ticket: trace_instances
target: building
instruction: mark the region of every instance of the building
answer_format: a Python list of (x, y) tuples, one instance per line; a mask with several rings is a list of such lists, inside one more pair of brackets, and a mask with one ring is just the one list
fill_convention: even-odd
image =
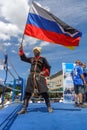
[(61, 90), (59, 89), (63, 90), (63, 74), (62, 70), (58, 72), (47, 78), (47, 83), (49, 90), (56, 91)]
[(61, 98), (62, 100), (63, 98), (63, 74), (62, 70), (58, 72), (47, 78), (47, 85), (49, 89), (49, 93), (50, 99), (54, 101), (55, 103), (56, 101), (59, 102)]

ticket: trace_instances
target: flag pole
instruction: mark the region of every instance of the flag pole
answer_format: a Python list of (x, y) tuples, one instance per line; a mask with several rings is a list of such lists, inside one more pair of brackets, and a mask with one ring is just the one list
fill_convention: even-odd
[[(23, 32), (21, 43), (20, 43), (23, 48), (23, 42), (24, 38), (24, 34)], [(33, 0), (30, 0), (30, 6), (32, 4)], [(29, 9), (30, 11), (30, 8)]]
[(20, 42), (21, 46), (23, 46), (24, 34), (22, 36), (21, 44)]

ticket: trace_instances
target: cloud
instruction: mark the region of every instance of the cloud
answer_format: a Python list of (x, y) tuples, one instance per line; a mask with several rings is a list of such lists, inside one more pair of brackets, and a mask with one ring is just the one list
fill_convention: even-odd
[(10, 36), (6, 34), (2, 33), (0, 33), (0, 39), (5, 41), (6, 40), (10, 40)]
[(10, 1), (3, 0), (1, 3), (0, 1), (1, 5), (1, 16), (5, 18), (4, 19), (10, 22), (15, 24), (16, 25), (21, 29), (25, 28), (24, 27), (24, 25), (26, 21), (27, 14), (29, 9), (28, 0), (8, 0)]
[(0, 65), (0, 70), (4, 70), (3, 65)]
[(50, 44), (50, 43), (43, 41), (41, 41), (40, 45), (41, 47), (45, 46), (49, 46)]
[(3, 86), (4, 82), (4, 81), (1, 77), (0, 80), (0, 84), (2, 84)]
[(24, 48), (25, 46), (29, 46), (37, 44), (37, 43), (39, 40), (35, 38), (27, 36), (26, 35), (23, 41)]
[(19, 32), (18, 27), (16, 25), (9, 23), (5, 23), (1, 21), (0, 22), (0, 39), (6, 40), (10, 40), (11, 36), (17, 36)]
[(6, 43), (5, 41), (4, 46), (8, 47), (6, 46), (11, 46), (11, 43), (9, 42)]
[(16, 54), (18, 53), (14, 50), (12, 50), (12, 53)]

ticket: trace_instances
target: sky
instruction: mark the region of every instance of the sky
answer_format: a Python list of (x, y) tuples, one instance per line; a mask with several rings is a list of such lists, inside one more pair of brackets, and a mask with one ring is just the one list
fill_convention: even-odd
[[(28, 36), (24, 36), (23, 45), (26, 56), (33, 56), (33, 52), (32, 50), (35, 46), (39, 46), (42, 47), (42, 51), (41, 56), (42, 56), (46, 57), (48, 61), (51, 66), (51, 75), (56, 73), (62, 69), (62, 63), (73, 63), (78, 59), (87, 64), (87, 55), (86, 57), (87, 49), (87, 4), (87, 0), (48, 0), (50, 1), (44, 0), (33, 0), (38, 3), (43, 7), (55, 15), (63, 21), (69, 25), (73, 27), (82, 32), (82, 35), (79, 46), (75, 48), (76, 49), (72, 51), (65, 47), (57, 44), (54, 44), (39, 40)], [(26, 79), (29, 73), (30, 68), (30, 64), (24, 62), (20, 60), (20, 58), (18, 54), (19, 46), (22, 40), (22, 38), (26, 22), (28, 13), (29, 12), (29, 8), (32, 2), (32, 0), (7, 0), (9, 1), (4, 0), (0, 0), (0, 81), (5, 80), (6, 76), (6, 72), (3, 67), (3, 62), (5, 59), (4, 54), (8, 54), (8, 68), (9, 70), (7, 78), (7, 82), (11, 82), (12, 81), (19, 76), (25, 79)]]

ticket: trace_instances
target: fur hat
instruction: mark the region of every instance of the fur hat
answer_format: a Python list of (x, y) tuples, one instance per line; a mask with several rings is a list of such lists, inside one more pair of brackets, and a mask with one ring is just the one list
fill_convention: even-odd
[(35, 47), (34, 46), (33, 51), (36, 50), (38, 50), (40, 53), (42, 49), (41, 47)]

